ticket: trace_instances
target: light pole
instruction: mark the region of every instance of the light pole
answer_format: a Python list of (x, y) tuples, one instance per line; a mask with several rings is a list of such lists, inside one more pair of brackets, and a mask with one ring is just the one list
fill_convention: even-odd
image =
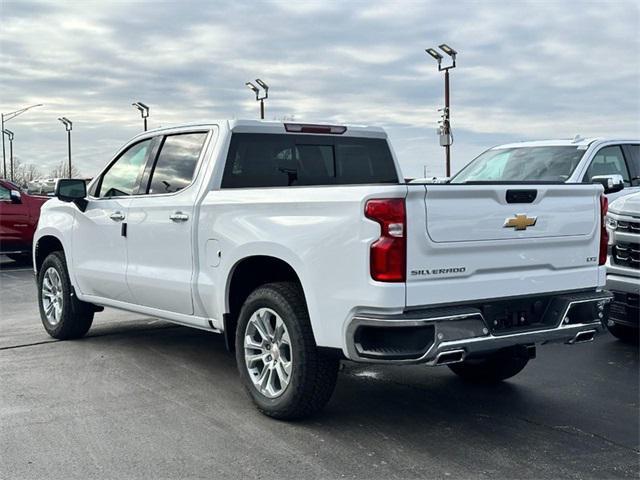
[(147, 131), (147, 119), (149, 116), (149, 112), (150, 108), (148, 106), (141, 102), (136, 102), (131, 104), (135, 107), (140, 111), (144, 124), (144, 131)]
[[(5, 128), (5, 123), (32, 108), (43, 106), (43, 104), (36, 104), (5, 114), (4, 113), (0, 114), (1, 124), (0, 131), (4, 132)], [(6, 178), (7, 174), (6, 157), (5, 148), (4, 133), (2, 136), (3, 166), (3, 177)]]
[(13, 151), (13, 145), (14, 133), (11, 131), (7, 129), (3, 129), (3, 138), (5, 134), (9, 138), (10, 146), (10, 179), (13, 183), (14, 179), (14, 172)]
[(246, 82), (246, 86), (254, 92), (256, 96), (256, 101), (260, 101), (260, 118), (264, 120), (264, 100), (268, 98), (268, 92), (269, 88), (267, 84), (260, 79), (255, 79), (256, 83), (261, 87), (265, 94), (261, 96), (260, 88), (259, 88), (251, 82)]
[(68, 148), (68, 178), (72, 178), (71, 150), (71, 140), (72, 122), (65, 117), (58, 118), (58, 120), (64, 125), (67, 132)]
[(452, 64), (446, 67), (442, 67), (443, 56), (433, 48), (424, 50), (438, 62), (438, 71), (445, 71), (445, 106), (443, 110), (441, 124), (439, 128), (440, 145), (445, 147), (446, 155), (446, 175), (448, 178), (451, 174), (450, 169), (450, 148), (452, 143), (452, 139), (450, 121), (450, 100), (449, 77), (449, 70), (456, 67), (456, 56), (458, 52), (450, 47), (446, 44), (442, 44), (438, 47), (452, 59)]

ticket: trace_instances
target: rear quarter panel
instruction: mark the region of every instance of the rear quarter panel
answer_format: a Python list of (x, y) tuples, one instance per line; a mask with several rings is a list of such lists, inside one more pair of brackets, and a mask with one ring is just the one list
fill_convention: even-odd
[[(405, 197), (406, 187), (400, 185), (352, 186), (226, 189), (209, 191), (201, 205), (198, 230), (199, 272), (197, 282), (199, 295), (208, 316), (219, 320), (228, 309), (227, 288), (234, 266), (245, 257), (256, 255), (273, 256), (286, 262), (298, 273), (304, 290), (316, 341), (320, 346), (343, 347), (345, 323), (351, 312), (361, 307), (386, 309), (391, 312), (401, 311), (405, 304), (405, 285), (375, 282), (371, 280), (369, 268), (369, 245), (379, 237), (380, 229), (378, 224), (364, 217), (364, 203), (371, 198)], [(219, 261), (215, 258), (217, 248), (222, 253)]]

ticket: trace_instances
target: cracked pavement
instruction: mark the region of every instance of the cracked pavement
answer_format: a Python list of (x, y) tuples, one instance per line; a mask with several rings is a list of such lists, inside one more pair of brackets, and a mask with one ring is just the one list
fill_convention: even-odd
[(1, 260), (0, 271), (0, 478), (257, 478), (356, 478), (371, 479), (444, 478), (639, 478), (640, 470), (638, 347), (622, 343), (606, 333), (592, 343), (572, 346), (554, 345), (538, 347), (538, 356), (516, 377), (495, 387), (467, 386), (445, 367), (382, 367), (344, 362), (334, 397), (322, 415), (305, 421), (287, 423), (268, 419), (255, 410), (239, 385), (233, 357), (226, 353), (221, 335), (176, 326), (151, 318), (109, 309), (97, 315), (89, 335), (83, 340), (59, 342), (47, 336), (40, 324), (32, 272), (28, 267)]

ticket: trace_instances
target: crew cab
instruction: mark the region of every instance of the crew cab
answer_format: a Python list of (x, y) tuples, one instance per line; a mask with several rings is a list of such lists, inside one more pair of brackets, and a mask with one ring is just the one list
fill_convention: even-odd
[(0, 179), (0, 255), (5, 255), (14, 260), (28, 259), (32, 250), (32, 243), (35, 230), (37, 225), (41, 207), (49, 198), (31, 195), (24, 192), (15, 184), (7, 180)]
[(393, 364), (448, 365), (457, 374), (471, 381), (494, 383), (519, 373), (535, 354), (536, 344), (554, 341), (576, 343), (590, 341), (606, 324), (611, 295), (605, 291), (607, 236), (604, 224), (607, 202), (603, 188), (615, 189), (615, 178), (602, 183), (522, 182), (417, 185), (406, 184), (384, 130), (374, 127), (235, 120), (145, 132), (125, 145), (87, 187), (81, 180), (59, 180), (55, 199), (43, 206), (33, 251), (41, 317), (45, 330), (56, 339), (79, 338), (89, 331), (95, 312), (106, 305), (225, 335), (229, 349), (235, 351), (240, 378), (259, 410), (276, 418), (299, 418), (323, 408), (333, 392), (340, 360)]
[(453, 183), (461, 183), (477, 181), (561, 181), (569, 183), (592, 183), (595, 178), (612, 175), (620, 175), (623, 179), (623, 189), (608, 195), (609, 202), (626, 195), (640, 192), (640, 140), (605, 138), (582, 138), (578, 136), (572, 139), (519, 142), (496, 146), (484, 152), (469, 163), (449, 181)]
[(640, 316), (640, 192), (616, 200), (611, 204), (607, 217), (607, 228), (610, 233), (610, 254), (607, 266), (607, 289), (613, 293), (614, 298), (612, 302), (608, 324), (609, 330), (613, 335), (625, 341), (638, 343), (639, 338)]

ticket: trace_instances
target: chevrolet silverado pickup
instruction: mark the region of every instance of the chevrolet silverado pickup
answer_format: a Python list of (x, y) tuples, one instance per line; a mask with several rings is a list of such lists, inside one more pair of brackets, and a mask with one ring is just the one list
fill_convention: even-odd
[(606, 324), (611, 295), (605, 290), (607, 238), (604, 222), (608, 202), (602, 191), (616, 182), (569, 184), (561, 182), (478, 182), (466, 184), (406, 185), (384, 130), (376, 127), (233, 120), (145, 132), (126, 144), (88, 186), (80, 180), (59, 180), (55, 198), (43, 206), (33, 252), (41, 319), (48, 334), (59, 339), (80, 338), (88, 332), (96, 312), (107, 305), (224, 335), (228, 348), (234, 351), (242, 383), (260, 411), (275, 418), (298, 418), (320, 410), (332, 396), (340, 360), (389, 364), (446, 365), (468, 381), (494, 383), (518, 374), (535, 355), (536, 345), (553, 341), (576, 343), (590, 341)]

